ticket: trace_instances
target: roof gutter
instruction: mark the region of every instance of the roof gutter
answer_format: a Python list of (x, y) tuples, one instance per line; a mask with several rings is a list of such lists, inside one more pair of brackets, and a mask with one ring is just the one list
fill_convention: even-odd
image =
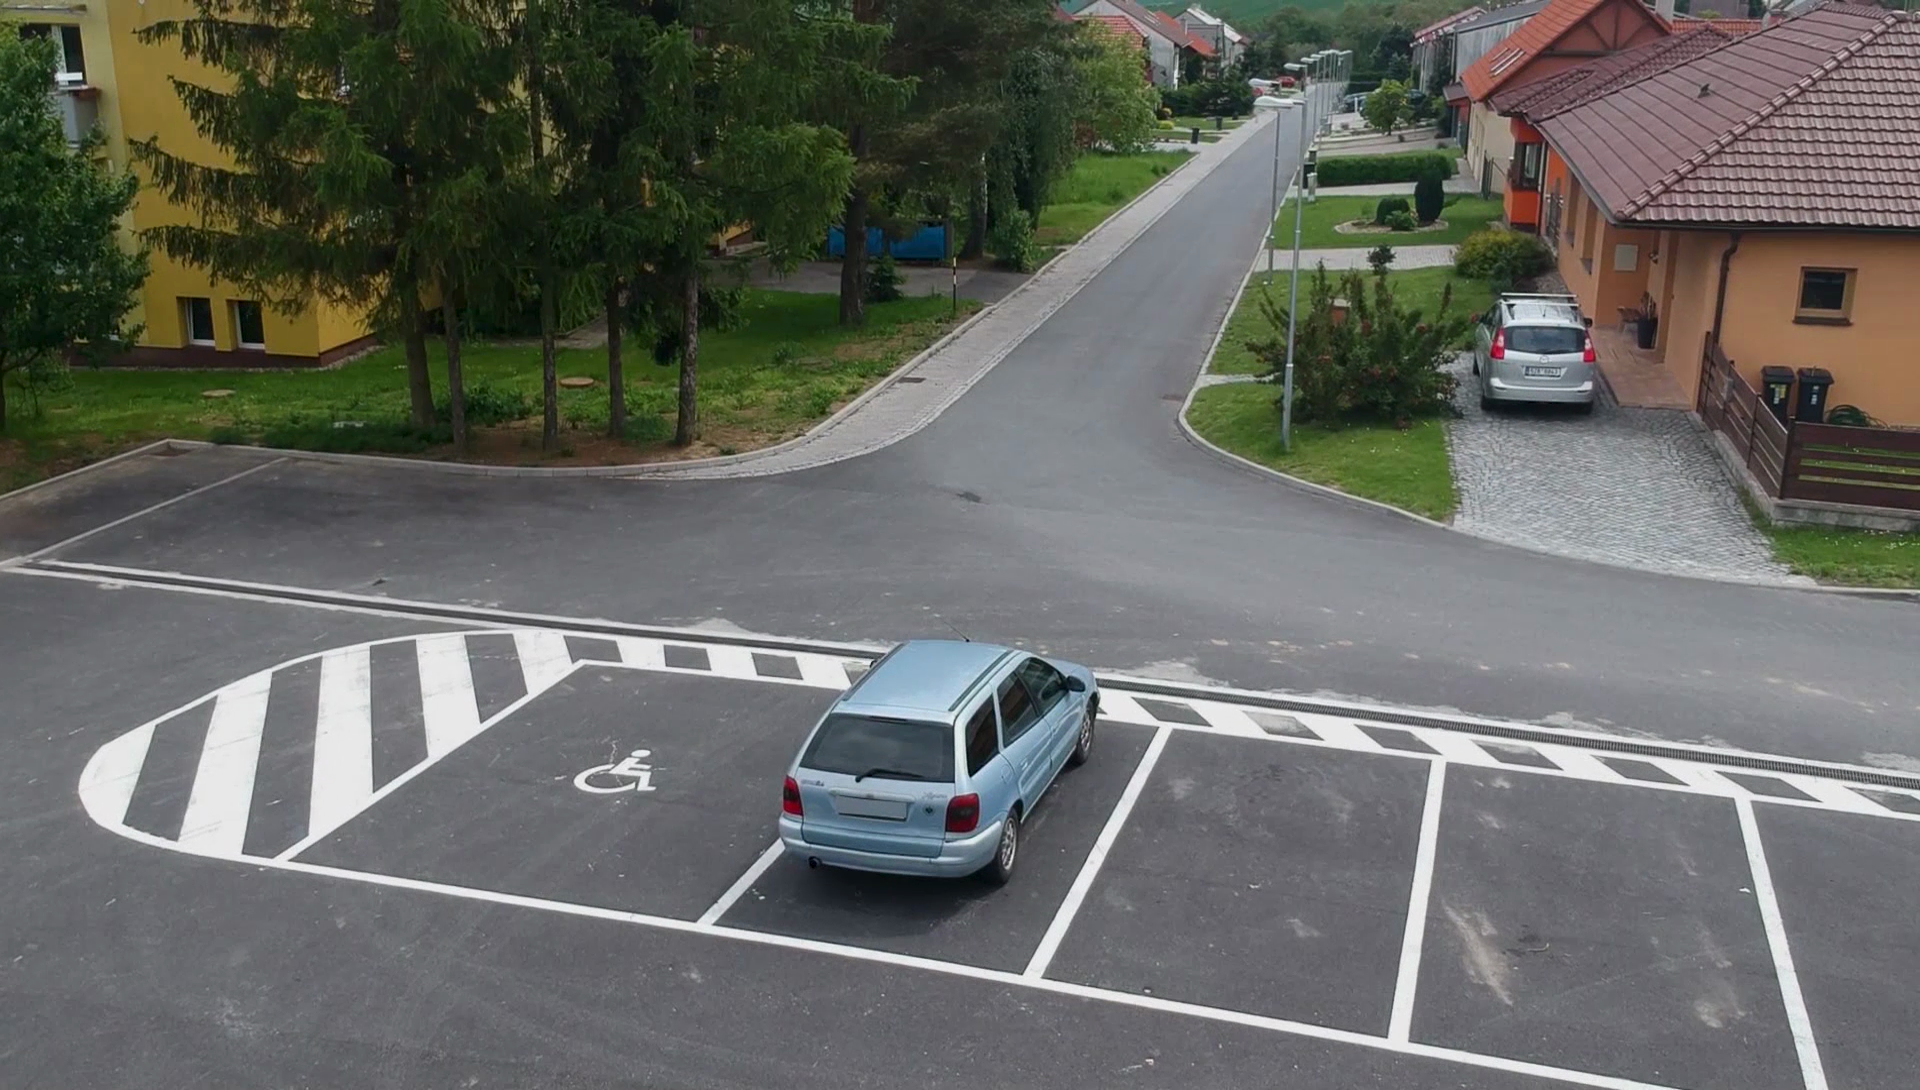
[(1720, 261), (1720, 273), (1713, 322), (1711, 332), (1711, 342), (1716, 346), (1720, 344), (1731, 262), (1740, 247), (1743, 232), (1735, 231), (1731, 233), (1731, 240)]

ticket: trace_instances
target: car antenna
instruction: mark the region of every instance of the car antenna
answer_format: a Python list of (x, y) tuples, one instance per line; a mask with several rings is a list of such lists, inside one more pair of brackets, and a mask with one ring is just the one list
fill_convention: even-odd
[(965, 642), (972, 643), (971, 639), (963, 632), (944, 617), (938, 617), (942, 622)]

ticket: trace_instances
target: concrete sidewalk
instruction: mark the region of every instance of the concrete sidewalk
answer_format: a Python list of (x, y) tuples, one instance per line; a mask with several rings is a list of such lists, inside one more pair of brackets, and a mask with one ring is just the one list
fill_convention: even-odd
[[(1367, 255), (1373, 246), (1357, 246), (1349, 248), (1327, 249), (1305, 249), (1301, 251), (1301, 266), (1308, 271), (1322, 263), (1331, 271), (1369, 268)], [(1452, 264), (1454, 245), (1427, 245), (1423, 246), (1393, 246), (1395, 258), (1390, 269), (1395, 271), (1448, 266)], [(1270, 250), (1274, 270), (1284, 272), (1292, 267), (1292, 249)], [(1252, 272), (1265, 272), (1268, 268), (1268, 253), (1262, 253), (1252, 268)], [(1393, 245), (1390, 236), (1380, 236), (1380, 241)]]

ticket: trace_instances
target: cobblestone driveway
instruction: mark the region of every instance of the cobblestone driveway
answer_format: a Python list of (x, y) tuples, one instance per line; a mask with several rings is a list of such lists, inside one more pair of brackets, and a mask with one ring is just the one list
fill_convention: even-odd
[(1461, 500), (1454, 526), (1477, 536), (1550, 553), (1653, 571), (1760, 582), (1806, 583), (1773, 560), (1766, 540), (1751, 522), (1705, 436), (1685, 412), (1623, 408), (1604, 402), (1587, 418), (1556, 407), (1522, 407), (1483, 412), (1469, 371), (1470, 355), (1455, 362), (1461, 381), (1457, 402), (1463, 415), (1451, 429), (1451, 457)]

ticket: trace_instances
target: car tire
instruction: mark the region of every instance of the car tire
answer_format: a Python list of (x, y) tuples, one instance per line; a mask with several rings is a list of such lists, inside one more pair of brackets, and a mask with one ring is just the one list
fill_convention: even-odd
[(1496, 403), (1494, 399), (1482, 393), (1479, 400), (1481, 410), (1485, 413), (1493, 413), (1496, 409)]
[(1476, 355), (1473, 360), (1471, 370), (1472, 375), (1477, 376), (1480, 374), (1480, 366)]
[(1019, 809), (1010, 810), (1002, 829), (1002, 833), (992, 861), (978, 873), (980, 877), (990, 885), (1003, 886), (1008, 882), (1018, 861), (1021, 843), (1021, 822)]
[(1069, 767), (1079, 767), (1087, 761), (1094, 741), (1094, 733), (1097, 716), (1097, 701), (1091, 699), (1086, 706), (1075, 745), (1069, 756), (1067, 763)]
[(1589, 416), (1593, 414), (1595, 406), (1594, 401), (1587, 401), (1589, 402), (1577, 403), (1574, 408), (1574, 412), (1578, 415), (1585, 416)]

